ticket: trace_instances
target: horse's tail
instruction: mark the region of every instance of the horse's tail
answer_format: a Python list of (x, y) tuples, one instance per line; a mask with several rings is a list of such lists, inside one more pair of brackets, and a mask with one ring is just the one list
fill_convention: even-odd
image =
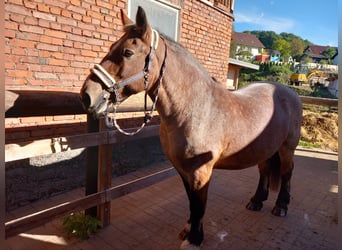
[(270, 162), (271, 160), (270, 177), (270, 189), (274, 191), (279, 189), (279, 185), (281, 181), (281, 174), (280, 169), (281, 163), (280, 159), (279, 152), (277, 152), (271, 157)]

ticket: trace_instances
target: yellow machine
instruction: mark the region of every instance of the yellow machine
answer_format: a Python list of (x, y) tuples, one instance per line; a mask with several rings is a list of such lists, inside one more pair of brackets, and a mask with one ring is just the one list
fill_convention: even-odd
[(310, 84), (310, 86), (316, 85), (319, 84), (323, 84), (323, 86), (325, 82), (329, 76), (326, 72), (319, 70), (312, 70), (308, 75), (308, 67), (300, 64), (299, 64), (295, 66), (295, 72), (291, 75), (290, 80), (290, 84), (293, 85), (299, 86), (303, 84)]
[(299, 64), (295, 66), (295, 70), (293, 74), (291, 75), (290, 80), (290, 84), (293, 85), (299, 86), (308, 81), (307, 77), (306, 76), (308, 72), (308, 67), (300, 64)]

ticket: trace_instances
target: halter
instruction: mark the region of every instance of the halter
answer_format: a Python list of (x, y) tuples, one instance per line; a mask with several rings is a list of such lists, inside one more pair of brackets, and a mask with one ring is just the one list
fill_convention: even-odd
[[(114, 110), (111, 115), (108, 109), (108, 104), (105, 114), (105, 123), (108, 128), (116, 127), (118, 131), (126, 135), (132, 136), (138, 133), (144, 128), (146, 124), (150, 122), (153, 116), (153, 113), (155, 109), (158, 98), (159, 91), (165, 70), (165, 65), (167, 54), (167, 47), (165, 42), (165, 55), (160, 72), (158, 80), (159, 82), (157, 87), (155, 99), (153, 103), (150, 111), (147, 111), (147, 90), (149, 82), (149, 72), (151, 68), (154, 55), (159, 43), (159, 35), (156, 30), (152, 29), (152, 36), (150, 46), (150, 52), (148, 56), (148, 59), (142, 71), (138, 72), (138, 73), (119, 82), (116, 82), (114, 78), (99, 64), (95, 64), (93, 69), (90, 71), (95, 74), (102, 82), (106, 87), (106, 91), (113, 93), (115, 97)], [(144, 115), (145, 113), (144, 121), (140, 127), (136, 131), (132, 132), (126, 132), (117, 124), (115, 116), (117, 107), (120, 103), (120, 99), (118, 91), (119, 89), (124, 87), (141, 78), (144, 78), (144, 88), (145, 92), (144, 105)], [(103, 94), (98, 98), (104, 99), (108, 101), (110, 94)]]

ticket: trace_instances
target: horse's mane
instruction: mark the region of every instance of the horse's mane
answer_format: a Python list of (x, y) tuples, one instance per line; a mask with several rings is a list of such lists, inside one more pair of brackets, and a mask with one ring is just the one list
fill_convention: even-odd
[[(213, 78), (212, 78), (205, 67), (197, 60), (193, 54), (180, 43), (176, 41), (172, 38), (163, 33), (158, 30), (157, 30), (161, 37), (166, 40), (168, 45), (170, 49), (181, 56), (182, 60), (185, 60), (185, 64), (188, 66), (192, 65), (193, 66), (198, 69), (198, 70), (203, 78), (207, 78), (209, 82), (216, 82), (218, 81)], [(138, 32), (136, 24), (132, 24), (124, 26), (124, 32), (128, 33), (131, 32)]]
[(192, 65), (196, 68), (198, 69), (202, 76), (203, 77), (207, 78), (209, 81), (213, 81), (213, 79), (210, 75), (207, 70), (189, 50), (185, 48), (182, 44), (167, 36), (163, 34), (161, 34), (161, 38), (162, 37), (167, 41), (170, 48), (172, 50), (176, 53), (179, 54), (182, 59), (186, 61), (186, 65), (188, 66)]

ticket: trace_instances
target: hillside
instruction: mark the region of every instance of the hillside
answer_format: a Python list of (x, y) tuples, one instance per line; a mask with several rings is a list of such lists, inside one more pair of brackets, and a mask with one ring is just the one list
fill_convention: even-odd
[(304, 49), (309, 45), (312, 45), (313, 43), (294, 34), (282, 32), (283, 33), (278, 34), (273, 31), (246, 31), (242, 32), (256, 35), (258, 39), (262, 42), (266, 49), (271, 49), (280, 51), (282, 56), (291, 56), (298, 61), (299, 57), (303, 54)]

